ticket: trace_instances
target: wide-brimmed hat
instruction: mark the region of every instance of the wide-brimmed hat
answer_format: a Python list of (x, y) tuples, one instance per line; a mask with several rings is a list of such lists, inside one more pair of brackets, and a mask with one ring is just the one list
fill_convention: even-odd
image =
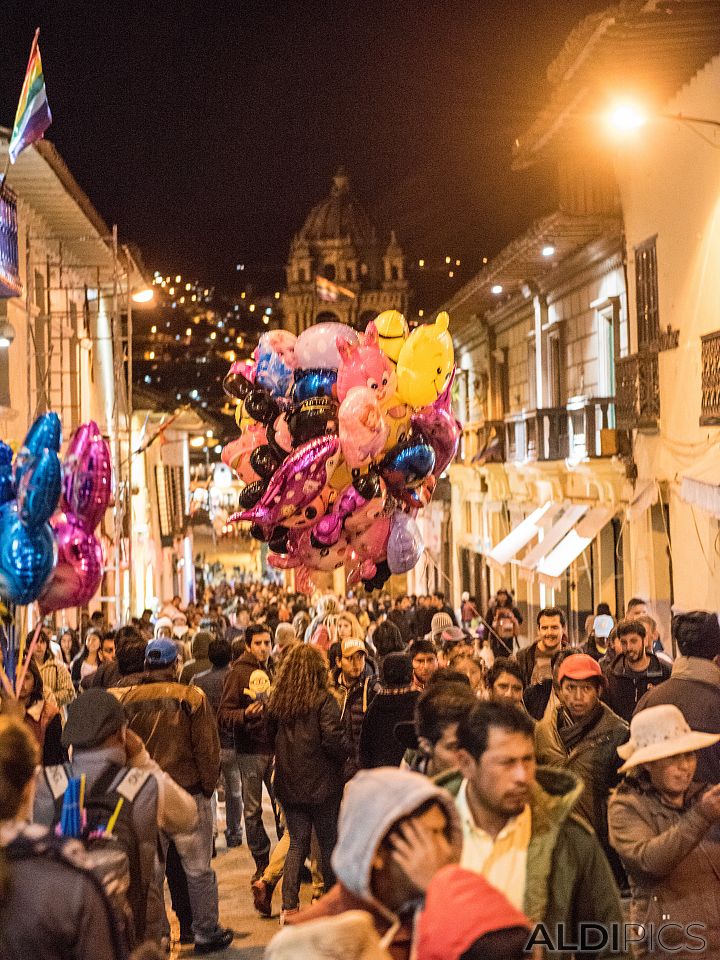
[(712, 745), (720, 741), (720, 734), (714, 734), (692, 731), (679, 708), (669, 704), (650, 707), (636, 714), (632, 719), (630, 729), (630, 740), (618, 748), (617, 753), (626, 762), (619, 768), (619, 772), (624, 772), (641, 764), (692, 752)]

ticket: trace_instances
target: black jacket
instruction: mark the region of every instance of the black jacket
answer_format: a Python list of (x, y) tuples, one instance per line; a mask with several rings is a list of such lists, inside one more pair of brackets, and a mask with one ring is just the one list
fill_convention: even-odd
[(336, 700), (329, 691), (317, 708), (291, 720), (285, 720), (268, 711), (266, 719), (266, 727), (271, 748), (275, 754), (275, 793), (282, 805), (321, 804), (342, 793), (344, 783), (343, 768), (351, 749)]
[(370, 667), (366, 664), (365, 671), (358, 681), (349, 689), (344, 685), (342, 673), (338, 675), (336, 690), (336, 698), (340, 705), (341, 714), (352, 749), (351, 754), (346, 765), (345, 776), (346, 780), (351, 779), (360, 767), (359, 753), (360, 747), (360, 738), (364, 719), (368, 709), (380, 687), (380, 683), (373, 674)]
[(250, 689), (250, 680), (254, 672), (263, 672), (272, 680), (274, 673), (274, 665), (271, 659), (262, 667), (250, 651), (246, 650), (231, 666), (225, 679), (217, 719), (221, 730), (232, 734), (236, 751), (240, 754), (249, 754), (272, 755), (272, 750), (269, 743), (265, 722), (265, 710), (256, 716), (245, 717), (245, 709), (255, 701), (246, 691)]
[(359, 746), (359, 760), (361, 768), (373, 768), (383, 766), (399, 766), (406, 749), (395, 739), (394, 730), (397, 723), (413, 721), (415, 706), (420, 694), (418, 690), (401, 689), (379, 690), (369, 707), (362, 724)]
[(627, 666), (625, 655), (621, 653), (614, 658), (606, 673), (608, 685), (607, 693), (604, 699), (613, 711), (629, 723), (639, 702), (648, 690), (666, 681), (670, 677), (671, 667), (657, 658), (654, 654), (650, 654), (650, 663), (646, 671), (637, 674)]

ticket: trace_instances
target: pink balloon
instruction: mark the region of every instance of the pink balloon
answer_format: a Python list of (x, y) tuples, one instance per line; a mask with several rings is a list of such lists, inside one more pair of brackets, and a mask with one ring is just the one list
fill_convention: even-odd
[(368, 326), (364, 335), (360, 336), (357, 344), (350, 343), (338, 337), (336, 344), (341, 359), (336, 387), (338, 399), (342, 402), (351, 388), (360, 386), (369, 388), (376, 393), (379, 401), (392, 397), (397, 389), (397, 379), (394, 365), (380, 349), (375, 325), (372, 321)]
[(438, 479), (456, 456), (462, 429), (460, 422), (456, 419), (452, 411), (451, 393), (456, 371), (454, 367), (446, 387), (433, 403), (421, 409), (411, 417), (412, 426), (434, 450), (436, 459), (432, 474)]
[(84, 528), (89, 531), (94, 530), (103, 518), (111, 497), (112, 473), (110, 449), (100, 432), (98, 425), (93, 420), (78, 427), (71, 440), (64, 461), (63, 497), (62, 508), (73, 514)]
[(350, 537), (351, 559), (368, 560), (376, 563), (385, 559), (390, 531), (390, 517), (381, 517), (365, 530)]
[(40, 611), (43, 616), (53, 611), (87, 604), (96, 593), (102, 580), (103, 558), (101, 545), (94, 533), (88, 531), (81, 523), (71, 516), (61, 516), (53, 523), (58, 547), (58, 561), (38, 600)]
[(327, 547), (313, 543), (312, 531), (306, 530), (296, 535), (292, 532), (288, 539), (288, 550), (286, 555), (270, 554), (267, 559), (271, 566), (282, 569), (304, 567), (309, 570), (330, 571), (342, 566), (345, 561), (348, 550), (348, 540), (342, 536), (335, 545)]
[(366, 386), (350, 387), (340, 406), (338, 414), (340, 442), (344, 458), (351, 469), (362, 469), (370, 465), (373, 459), (382, 453), (389, 435), (389, 427), (385, 420), (380, 405), (378, 392)]
[(280, 524), (309, 505), (323, 489), (336, 466), (339, 458), (339, 441), (336, 436), (327, 435), (312, 439), (295, 450), (289, 455), (268, 483), (266, 491), (255, 506), (230, 517), (231, 522), (238, 520), (256, 522), (267, 528)]
[(344, 528), (350, 533), (356, 533), (366, 529), (381, 515), (385, 503), (386, 489), (382, 480), (370, 474), (357, 481), (357, 487), (353, 484), (345, 489), (330, 511), (318, 521), (313, 531), (315, 539), (320, 543), (330, 546), (337, 542)]
[(260, 424), (253, 424), (244, 430), (241, 436), (225, 445), (221, 454), (221, 460), (242, 480), (246, 483), (250, 483), (260, 479), (249, 463), (250, 453), (258, 447), (263, 445), (267, 442), (265, 425)]

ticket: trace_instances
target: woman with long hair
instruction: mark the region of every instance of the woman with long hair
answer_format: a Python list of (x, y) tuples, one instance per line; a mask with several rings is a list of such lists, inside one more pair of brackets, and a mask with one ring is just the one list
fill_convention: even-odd
[(5, 960), (23, 960), (32, 956), (52, 960), (124, 960), (127, 951), (102, 888), (91, 872), (84, 868), (84, 854), (77, 841), (53, 838), (44, 827), (28, 825), (32, 814), (36, 766), (40, 758), (36, 741), (21, 721), (0, 715), (0, 956)]
[(330, 859), (337, 837), (337, 822), (343, 788), (343, 768), (351, 750), (341, 718), (339, 707), (329, 688), (327, 666), (320, 652), (312, 646), (302, 644), (291, 648), (282, 662), (269, 696), (267, 711), (267, 726), (275, 757), (275, 791), (285, 815), (290, 841), (283, 879), (281, 921), (287, 914), (299, 911), (300, 870), (310, 851), (311, 836), (314, 828), (319, 843), (322, 872), (327, 891), (335, 881)]
[(69, 670), (73, 661), (79, 652), (80, 646), (76, 633), (71, 627), (65, 627), (59, 633), (58, 638), (58, 642), (60, 649), (60, 658), (62, 662)]
[(58, 707), (45, 697), (43, 680), (35, 659), (31, 657), (18, 697), (25, 724), (32, 733), (40, 749), (43, 767), (61, 764), (67, 759), (66, 753), (61, 743), (62, 725)]
[(82, 679), (97, 670), (101, 662), (102, 633), (97, 628), (90, 628), (85, 635), (85, 643), (83, 647), (73, 660), (71, 667), (71, 675), (75, 688), (78, 689)]
[[(33, 655), (42, 677), (46, 693), (51, 693), (57, 705), (62, 712), (75, 697), (75, 690), (69, 670), (53, 656), (48, 636), (45, 631), (41, 630), (38, 636)], [(32, 640), (33, 634), (28, 634), (26, 644), (28, 649)]]
[(348, 611), (344, 611), (336, 615), (335, 620), (335, 627), (338, 641), (342, 641), (351, 638), (365, 641), (365, 632), (362, 628), (356, 616), (352, 613)]

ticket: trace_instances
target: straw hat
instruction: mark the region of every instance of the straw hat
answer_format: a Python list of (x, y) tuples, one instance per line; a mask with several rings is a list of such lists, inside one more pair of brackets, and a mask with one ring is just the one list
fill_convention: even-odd
[(675, 705), (659, 705), (643, 710), (632, 718), (630, 729), (630, 740), (618, 748), (618, 754), (626, 762), (619, 768), (619, 772), (624, 772), (641, 764), (680, 755), (711, 746), (720, 740), (720, 734), (711, 734), (692, 731), (680, 710)]

